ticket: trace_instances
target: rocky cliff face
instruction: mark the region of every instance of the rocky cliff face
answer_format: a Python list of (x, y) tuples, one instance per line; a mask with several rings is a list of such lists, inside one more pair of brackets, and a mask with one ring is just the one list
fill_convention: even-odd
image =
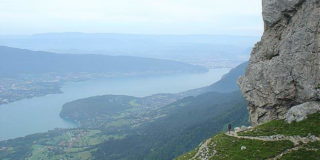
[(284, 118), (289, 109), (297, 105), (312, 101), (320, 101), (320, 0), (263, 0), (263, 16), (265, 24), (265, 31), (261, 40), (255, 47), (252, 52), (249, 65), (246, 74), (239, 79), (240, 87), (244, 95), (249, 102), (249, 107), (251, 122), (255, 125), (271, 120)]

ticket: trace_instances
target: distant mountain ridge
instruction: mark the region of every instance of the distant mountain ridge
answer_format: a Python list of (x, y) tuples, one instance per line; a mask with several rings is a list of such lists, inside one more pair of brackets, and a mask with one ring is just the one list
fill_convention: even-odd
[(248, 62), (245, 62), (232, 69), (226, 74), (218, 81), (217, 82), (205, 87), (200, 88), (191, 90), (185, 92), (179, 93), (182, 95), (191, 95), (189, 96), (198, 95), (204, 93), (211, 92), (226, 93), (238, 91), (240, 89), (238, 85), (237, 86), (237, 82), (240, 77), (240, 76), (244, 75), (248, 65)]
[(204, 72), (208, 70), (202, 67), (174, 61), (157, 59), (122, 56), (91, 55), (65, 54), (60, 54), (38, 51), (34, 51), (22, 49), (0, 46), (0, 76), (23, 74), (40, 74), (52, 72), (57, 73), (72, 73), (77, 72), (100, 73), (164, 73), (181, 73)]
[(101, 33), (89, 33), (67, 32), (65, 33), (46, 33), (33, 35), (19, 36), (0, 36), (0, 45), (21, 48), (59, 53), (82, 54), (95, 54), (114, 55), (133, 56), (164, 59), (175, 60), (188, 63), (213, 67), (233, 67), (245, 61), (249, 58), (249, 54), (252, 47), (260, 38), (256, 36), (217, 35), (156, 35)]

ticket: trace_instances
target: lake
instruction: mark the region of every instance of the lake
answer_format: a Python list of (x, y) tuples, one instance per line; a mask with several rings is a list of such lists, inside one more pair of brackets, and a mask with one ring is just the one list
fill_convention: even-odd
[(73, 82), (65, 83), (62, 88), (63, 94), (55, 94), (29, 99), (21, 100), (10, 104), (0, 105), (0, 140), (15, 138), (41, 132), (45, 132), (57, 128), (69, 128), (76, 127), (75, 125), (60, 118), (59, 114), (64, 103), (75, 100), (92, 96), (111, 94), (116, 95), (127, 95), (141, 97), (159, 93), (176, 93), (209, 85), (217, 81), (226, 73), (231, 69), (223, 68), (221, 69), (213, 69), (206, 73), (196, 74), (186, 74), (166, 76), (155, 76), (149, 77), (143, 76), (139, 77), (115, 78), (83, 81), (81, 82)]

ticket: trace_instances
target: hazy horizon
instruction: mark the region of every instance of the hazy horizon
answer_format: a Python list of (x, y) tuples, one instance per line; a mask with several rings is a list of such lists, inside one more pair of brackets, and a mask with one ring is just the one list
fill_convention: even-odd
[(0, 8), (0, 35), (28, 35), (46, 33), (76, 32), (87, 33), (108, 33), (131, 34), (165, 35), (238, 35), (259, 36), (263, 30), (263, 24), (261, 16), (261, 1), (253, 0), (246, 0), (242, 1), (228, 0), (224, 1), (216, 0), (184, 0), (164, 0), (160, 1), (132, 0), (110, 0), (106, 1), (98, 0), (70, 0), (66, 1), (60, 0), (49, 0), (45, 1), (37, 0), (24, 1), (18, 0), (2, 0)]
[(68, 31), (64, 31), (58, 32), (53, 31), (51, 32), (47, 32), (29, 33), (18, 33), (4, 34), (0, 33), (0, 36), (30, 36), (41, 35), (60, 34), (96, 34), (115, 35), (135, 35), (154, 36), (230, 36), (249, 37), (260, 37), (259, 33), (251, 35), (234, 34), (230, 34), (224, 33), (226, 34), (212, 33), (170, 33), (138, 33), (120, 32), (78, 32)]

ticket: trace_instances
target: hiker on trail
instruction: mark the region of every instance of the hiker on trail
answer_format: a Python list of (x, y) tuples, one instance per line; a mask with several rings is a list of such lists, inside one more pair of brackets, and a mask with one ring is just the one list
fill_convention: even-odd
[(229, 134), (230, 134), (232, 127), (232, 125), (230, 124), (228, 124), (228, 130)]

